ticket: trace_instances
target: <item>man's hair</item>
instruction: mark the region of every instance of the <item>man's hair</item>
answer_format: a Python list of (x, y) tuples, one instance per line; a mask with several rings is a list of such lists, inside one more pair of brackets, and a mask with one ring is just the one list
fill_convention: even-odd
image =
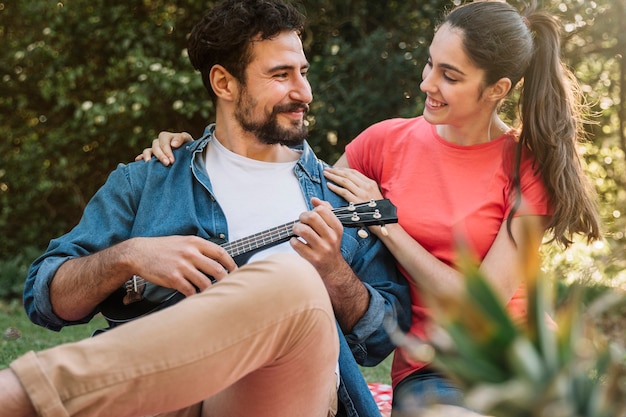
[(304, 28), (305, 16), (292, 5), (280, 0), (224, 0), (217, 4), (205, 14), (201, 21), (194, 26), (190, 35), (188, 46), (188, 52), (192, 66), (201, 73), (203, 82), (212, 99), (215, 100), (215, 94), (210, 85), (209, 75), (212, 67), (217, 64), (222, 66), (228, 71), (241, 83), (245, 85), (245, 69), (252, 59), (251, 53), (253, 40), (265, 40), (270, 39), (285, 31), (294, 31), (301, 35)]

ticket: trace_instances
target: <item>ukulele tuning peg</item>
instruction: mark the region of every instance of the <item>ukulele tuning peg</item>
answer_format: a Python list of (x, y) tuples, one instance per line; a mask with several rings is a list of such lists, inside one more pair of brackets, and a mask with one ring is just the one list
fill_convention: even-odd
[(350, 202), (347, 208), (348, 211), (355, 211), (355, 204), (352, 202)]
[(377, 205), (375, 200), (374, 199), (370, 199), (370, 201), (368, 205), (370, 207), (376, 207), (376, 205)]
[(368, 233), (364, 228), (360, 228), (357, 233), (359, 237), (363, 238), (363, 239), (367, 238), (369, 234)]

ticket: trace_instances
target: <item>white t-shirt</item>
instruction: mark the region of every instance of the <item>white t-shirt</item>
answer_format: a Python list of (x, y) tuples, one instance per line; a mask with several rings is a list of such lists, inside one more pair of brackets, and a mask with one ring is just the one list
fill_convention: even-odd
[[(227, 149), (217, 140), (213, 140), (207, 145), (205, 157), (205, 166), (212, 185), (214, 194), (227, 219), (230, 242), (297, 220), (302, 212), (309, 210), (294, 170), (297, 161), (285, 162), (264, 162), (244, 157)], [(295, 253), (288, 241), (256, 253), (248, 262), (264, 258), (274, 253), (287, 252)]]
[[(205, 166), (212, 185), (214, 194), (226, 216), (230, 242), (297, 220), (301, 213), (309, 210), (294, 171), (297, 161), (281, 163), (265, 162), (251, 159), (229, 151), (216, 139), (207, 144), (205, 155)], [(256, 253), (247, 263), (264, 258), (272, 254), (284, 252), (295, 253), (288, 241)], [(337, 378), (337, 389), (339, 386), (339, 364), (337, 363), (335, 371)]]

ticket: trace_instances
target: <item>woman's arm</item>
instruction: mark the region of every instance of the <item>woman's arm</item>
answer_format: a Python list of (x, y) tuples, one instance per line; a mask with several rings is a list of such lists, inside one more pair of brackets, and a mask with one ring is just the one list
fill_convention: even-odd
[[(507, 229), (506, 222), (502, 224), (494, 242), (480, 265), (480, 270), (495, 291), (505, 303), (510, 300), (523, 281), (526, 269), (524, 268), (521, 250), (537, 251), (542, 239), (537, 237), (543, 235), (543, 229), (540, 225), (545, 224), (546, 220), (543, 216), (529, 216), (525, 218), (517, 217), (512, 220), (511, 227), (512, 235), (517, 245), (510, 239)], [(437, 298), (450, 296), (454, 297), (464, 291), (463, 273), (445, 264), (431, 254), (416, 241), (398, 224), (387, 226), (387, 233), (385, 237), (379, 230), (372, 230), (383, 242), (388, 248), (402, 267), (407, 271), (413, 281), (430, 294)], [(527, 227), (534, 229), (526, 231)]]
[[(509, 237), (506, 222), (502, 224), (493, 244), (480, 265), (480, 269), (504, 302), (508, 302), (525, 278), (520, 249), (536, 251), (540, 245), (547, 221), (546, 216), (524, 216), (513, 218), (511, 225), (511, 231), (514, 241)], [(436, 298), (455, 296), (465, 289), (461, 272), (436, 258), (406, 232), (400, 224), (386, 225), (385, 230), (378, 226), (373, 226), (369, 229), (384, 243), (415, 283)], [(337, 162), (334, 168), (327, 169), (325, 175), (332, 183), (327, 184), (330, 189), (348, 201), (359, 202), (383, 198), (377, 183), (354, 169), (342, 168), (348, 163), (343, 155)]]

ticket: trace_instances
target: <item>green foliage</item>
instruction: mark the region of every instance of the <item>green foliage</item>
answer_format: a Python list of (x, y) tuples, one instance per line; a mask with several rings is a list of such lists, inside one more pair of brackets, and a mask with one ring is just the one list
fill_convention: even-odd
[(34, 247), (27, 247), (13, 258), (2, 260), (0, 258), (0, 284), (0, 299), (21, 298), (24, 284), (24, 278), (27, 274), (28, 268), (33, 261), (40, 253), (39, 249)]
[(24, 244), (44, 246), (50, 238), (63, 232), (76, 223), (84, 205), (117, 163), (130, 161), (163, 129), (188, 129), (197, 134), (197, 130), (209, 116), (211, 106), (198, 78), (188, 63), (184, 53), (185, 37), (198, 10), (175, 7), (166, 2), (151, 2), (117, 5), (102, 0), (64, 3), (26, 1), (1, 4), (0, 41), (3, 45), (0, 62), (0, 113), (7, 116), (0, 123), (0, 151), (4, 158), (0, 171), (0, 253), (17, 253)]
[(97, 329), (106, 327), (106, 322), (102, 316), (96, 316), (90, 323), (85, 325), (64, 327), (60, 332), (54, 332), (31, 323), (17, 299), (9, 302), (0, 301), (0, 369), (6, 368), (10, 363), (21, 355), (29, 351), (46, 349), (64, 343), (88, 338)]
[(325, 2), (318, 15), (309, 13), (311, 50), (308, 57), (312, 62), (312, 70), (308, 73), (315, 95), (311, 110), (311, 135), (315, 150), (325, 159), (332, 163), (341, 155), (346, 144), (365, 128), (378, 121), (394, 117), (411, 117), (421, 113), (423, 106), (423, 96), (419, 89), (422, 70), (427, 58), (427, 47), (432, 36), (434, 22), (438, 21), (447, 2), (433, 0), (428, 2), (375, 2), (367, 1), (345, 2)]
[(596, 284), (626, 289), (626, 154), (618, 145), (615, 140), (605, 139), (600, 145), (596, 142), (589, 142), (581, 146), (585, 164), (585, 171), (592, 181), (598, 196), (598, 206), (601, 218), (604, 239), (591, 245), (584, 241), (579, 241), (566, 251), (551, 245), (542, 248), (544, 254), (546, 275), (550, 279), (563, 281), (569, 284), (582, 281), (586, 286)]
[[(626, 293), (607, 289), (592, 300), (585, 295), (586, 287), (579, 285), (571, 287), (568, 297), (556, 309), (551, 282), (541, 275), (528, 275), (528, 317), (525, 323), (515, 322), (476, 267), (465, 267), (466, 289), (465, 294), (448, 299), (438, 299), (434, 305), (435, 328), (430, 346), (434, 349), (432, 364), (446, 373), (464, 388), (469, 407), (487, 415), (495, 417), (626, 417), (626, 346), (621, 342), (608, 339), (596, 329), (594, 320), (603, 313), (612, 309), (626, 307)], [(406, 337), (398, 339), (419, 359), (424, 349), (423, 344)], [(589, 304), (582, 303), (583, 299), (591, 300)], [(527, 265), (537, 261), (529, 259)]]

